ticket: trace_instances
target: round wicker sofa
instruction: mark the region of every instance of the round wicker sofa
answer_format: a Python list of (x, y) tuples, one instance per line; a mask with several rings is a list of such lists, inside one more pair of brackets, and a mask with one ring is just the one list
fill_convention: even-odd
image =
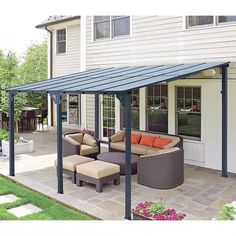
[[(149, 132), (141, 131), (131, 131), (134, 133), (140, 132), (144, 135), (150, 135), (163, 136), (173, 138), (174, 142), (166, 148), (159, 149), (155, 150), (151, 149), (143, 154), (132, 152), (139, 149), (132, 148), (134, 144), (131, 144), (131, 152), (140, 156), (137, 161), (137, 167), (138, 183), (146, 186), (158, 189), (168, 189), (176, 187), (184, 183), (184, 158), (183, 141), (182, 137), (176, 135), (172, 135), (166, 134)], [(119, 151), (123, 152), (126, 150), (120, 145), (122, 144), (116, 146), (123, 149), (123, 150), (116, 149), (112, 142), (120, 140), (115, 138), (119, 136), (112, 137), (109, 138), (109, 152), (115, 152)], [(177, 138), (178, 142), (175, 142)], [(123, 130), (119, 132), (124, 132)]]

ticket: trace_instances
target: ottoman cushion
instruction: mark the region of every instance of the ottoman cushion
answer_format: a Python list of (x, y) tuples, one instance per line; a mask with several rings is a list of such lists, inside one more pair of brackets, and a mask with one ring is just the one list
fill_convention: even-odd
[[(63, 169), (71, 171), (75, 171), (76, 170), (76, 166), (82, 164), (94, 161), (96, 161), (92, 158), (86, 157), (78, 155), (69, 155), (71, 156), (64, 157), (63, 160)], [(56, 163), (57, 165), (57, 162)]]
[(92, 177), (98, 179), (115, 174), (120, 172), (120, 166), (118, 165), (96, 160), (98, 161), (95, 161), (76, 166), (76, 172), (86, 176)]

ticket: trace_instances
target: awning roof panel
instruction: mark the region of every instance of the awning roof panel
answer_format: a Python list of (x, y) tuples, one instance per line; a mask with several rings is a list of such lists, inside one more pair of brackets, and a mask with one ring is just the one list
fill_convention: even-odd
[(141, 66), (109, 68), (100, 68), (58, 77), (48, 80), (38, 82), (15, 87), (7, 89), (7, 91), (38, 93), (54, 93), (58, 92), (65, 93), (101, 93), (99, 94), (108, 93), (120, 93), (129, 91), (133, 89), (143, 87), (157, 83), (168, 82), (187, 77), (205, 70), (217, 67), (227, 66), (230, 62), (217, 62), (207, 63), (182, 64), (163, 65), (147, 66)]

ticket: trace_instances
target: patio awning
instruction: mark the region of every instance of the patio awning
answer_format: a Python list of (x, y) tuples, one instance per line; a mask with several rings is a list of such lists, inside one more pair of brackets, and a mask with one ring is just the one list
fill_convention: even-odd
[(121, 93), (158, 83), (169, 82), (175, 80), (182, 79), (205, 70), (217, 67), (227, 66), (230, 62), (215, 62), (209, 63), (203, 62), (205, 63), (181, 64), (163, 65), (147, 66), (143, 66), (103, 68), (89, 70), (82, 72), (67, 75), (53, 78), (49, 80), (28, 84), (7, 89), (7, 91), (12, 92), (43, 93), (72, 93), (93, 94), (116, 93)]
[(76, 93), (91, 94), (95, 94), (95, 116), (94, 120), (95, 126), (95, 137), (99, 138), (99, 94), (116, 94), (118, 99), (123, 103), (124, 109), (126, 115), (125, 122), (126, 129), (125, 150), (126, 155), (125, 170), (126, 175), (125, 180), (125, 219), (131, 219), (131, 115), (131, 90), (148, 86), (153, 84), (172, 81), (189, 77), (202, 71), (217, 67), (221, 67), (222, 71), (222, 155), (222, 176), (227, 177), (227, 68), (230, 62), (215, 62), (211, 63), (178, 64), (166, 65), (144, 66), (95, 69), (59, 77), (39, 82), (28, 84), (6, 89), (9, 93), (9, 141), (10, 145), (9, 152), (9, 172), (10, 176), (15, 176), (15, 167), (14, 116), (14, 97), (17, 92), (38, 93), (49, 93), (56, 105), (57, 119), (57, 167), (58, 189), (58, 193), (63, 193), (63, 156), (62, 152), (63, 148), (62, 137), (62, 108), (61, 104), (63, 100), (64, 94)]

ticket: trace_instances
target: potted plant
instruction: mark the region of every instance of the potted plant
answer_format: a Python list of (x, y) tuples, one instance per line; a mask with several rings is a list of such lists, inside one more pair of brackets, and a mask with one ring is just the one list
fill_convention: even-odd
[(159, 201), (153, 203), (148, 201), (139, 203), (136, 207), (132, 209), (133, 217), (134, 220), (183, 220), (186, 215), (186, 214), (181, 212), (177, 212), (175, 209), (168, 209), (164, 201), (162, 200), (157, 200)]

